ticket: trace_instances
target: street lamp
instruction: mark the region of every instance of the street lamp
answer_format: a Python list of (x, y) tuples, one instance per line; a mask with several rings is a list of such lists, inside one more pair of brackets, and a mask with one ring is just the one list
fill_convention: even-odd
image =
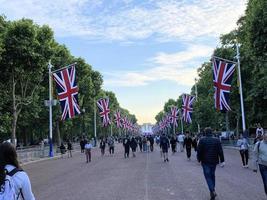
[(82, 133), (84, 136), (85, 130), (85, 126), (84, 117), (86, 110), (85, 108), (82, 108), (81, 112), (82, 110)]

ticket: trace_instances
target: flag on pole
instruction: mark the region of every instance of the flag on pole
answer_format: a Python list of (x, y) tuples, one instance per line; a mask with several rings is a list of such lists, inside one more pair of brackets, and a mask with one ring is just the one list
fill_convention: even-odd
[(115, 120), (114, 118), (117, 128), (121, 128), (122, 126), (122, 118), (119, 110), (117, 110), (114, 115), (115, 116)]
[(183, 120), (187, 123), (192, 123), (191, 114), (192, 116), (193, 109), (193, 105), (195, 98), (196, 97), (186, 94), (185, 93), (182, 97), (182, 114)]
[(75, 65), (73, 64), (68, 67), (53, 73), (53, 79), (55, 80), (56, 84), (56, 88), (61, 107), (62, 113), (61, 120), (65, 120), (69, 118), (73, 118), (76, 115), (80, 114), (80, 108), (78, 102), (78, 89), (76, 81), (76, 72)]
[(99, 113), (101, 118), (102, 118), (102, 126), (105, 127), (112, 123), (111, 122), (109, 116), (110, 111), (109, 106), (109, 98), (102, 98), (97, 101), (97, 105), (99, 109)]
[(230, 106), (229, 105), (229, 100), (231, 85), (232, 80), (235, 69), (235, 67), (236, 63), (219, 58), (215, 57), (213, 57), (213, 82), (215, 91), (214, 95), (215, 103), (215, 108), (218, 110), (223, 111), (227, 111), (231, 110)]
[(178, 110), (176, 106), (175, 106), (171, 108), (171, 113), (170, 117), (171, 115), (170, 119), (172, 124), (176, 127), (178, 126), (177, 120), (178, 118)]

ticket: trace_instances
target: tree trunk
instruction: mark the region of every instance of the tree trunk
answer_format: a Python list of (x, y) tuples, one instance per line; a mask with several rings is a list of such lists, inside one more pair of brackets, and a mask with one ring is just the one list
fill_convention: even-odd
[(12, 144), (16, 145), (16, 132), (17, 120), (18, 116), (16, 104), (15, 88), (16, 83), (15, 82), (14, 77), (13, 75), (12, 84), (12, 110), (13, 114), (12, 125), (12, 131), (11, 140)]

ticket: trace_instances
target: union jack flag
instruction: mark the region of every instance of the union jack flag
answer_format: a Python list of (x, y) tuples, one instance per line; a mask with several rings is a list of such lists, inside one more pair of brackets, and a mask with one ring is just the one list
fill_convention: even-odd
[(178, 126), (177, 120), (178, 118), (178, 110), (176, 106), (175, 106), (171, 108), (171, 112), (170, 119), (171, 123), (175, 125), (173, 126)]
[(72, 118), (76, 115), (80, 114), (80, 108), (78, 102), (78, 89), (76, 81), (76, 71), (75, 66), (74, 64), (69, 67), (61, 70), (57, 72), (53, 73), (53, 79), (55, 80), (56, 84), (56, 88), (61, 107), (62, 111), (62, 113), (61, 120), (66, 120), (64, 119)]
[(110, 111), (109, 106), (109, 98), (102, 98), (97, 101), (97, 105), (99, 109), (99, 113), (101, 118), (102, 118), (102, 123), (103, 127), (105, 127), (112, 123), (111, 122), (109, 116)]
[(127, 117), (123, 117), (122, 120), (122, 125), (124, 129), (127, 129)]
[(114, 115), (115, 116), (115, 120), (114, 118), (117, 128), (121, 128), (122, 126), (122, 118), (119, 110), (117, 110)]
[(236, 63), (226, 61), (222, 59), (213, 57), (213, 82), (215, 91), (214, 95), (215, 103), (215, 109), (223, 111), (227, 111), (231, 110), (230, 106), (229, 105), (229, 100), (231, 85), (232, 80), (235, 69), (235, 67)]
[(183, 120), (187, 123), (192, 123), (191, 114), (192, 116), (193, 109), (193, 105), (195, 98), (195, 97), (190, 95), (184, 94), (182, 97), (183, 103), (182, 107), (183, 115), (182, 113)]

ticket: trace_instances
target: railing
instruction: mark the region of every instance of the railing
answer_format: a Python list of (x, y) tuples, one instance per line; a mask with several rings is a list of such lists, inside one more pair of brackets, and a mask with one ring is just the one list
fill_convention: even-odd
[[(49, 157), (49, 146), (44, 146), (42, 149), (41, 145), (39, 146), (37, 146), (29, 148), (24, 148), (17, 150), (17, 152), (20, 163), (25, 163), (41, 159), (42, 158)], [(53, 151), (55, 156), (60, 154), (59, 147), (55, 145), (54, 144)], [(73, 150), (77, 150), (80, 149), (80, 145), (78, 143), (74, 143), (72, 144)]]

